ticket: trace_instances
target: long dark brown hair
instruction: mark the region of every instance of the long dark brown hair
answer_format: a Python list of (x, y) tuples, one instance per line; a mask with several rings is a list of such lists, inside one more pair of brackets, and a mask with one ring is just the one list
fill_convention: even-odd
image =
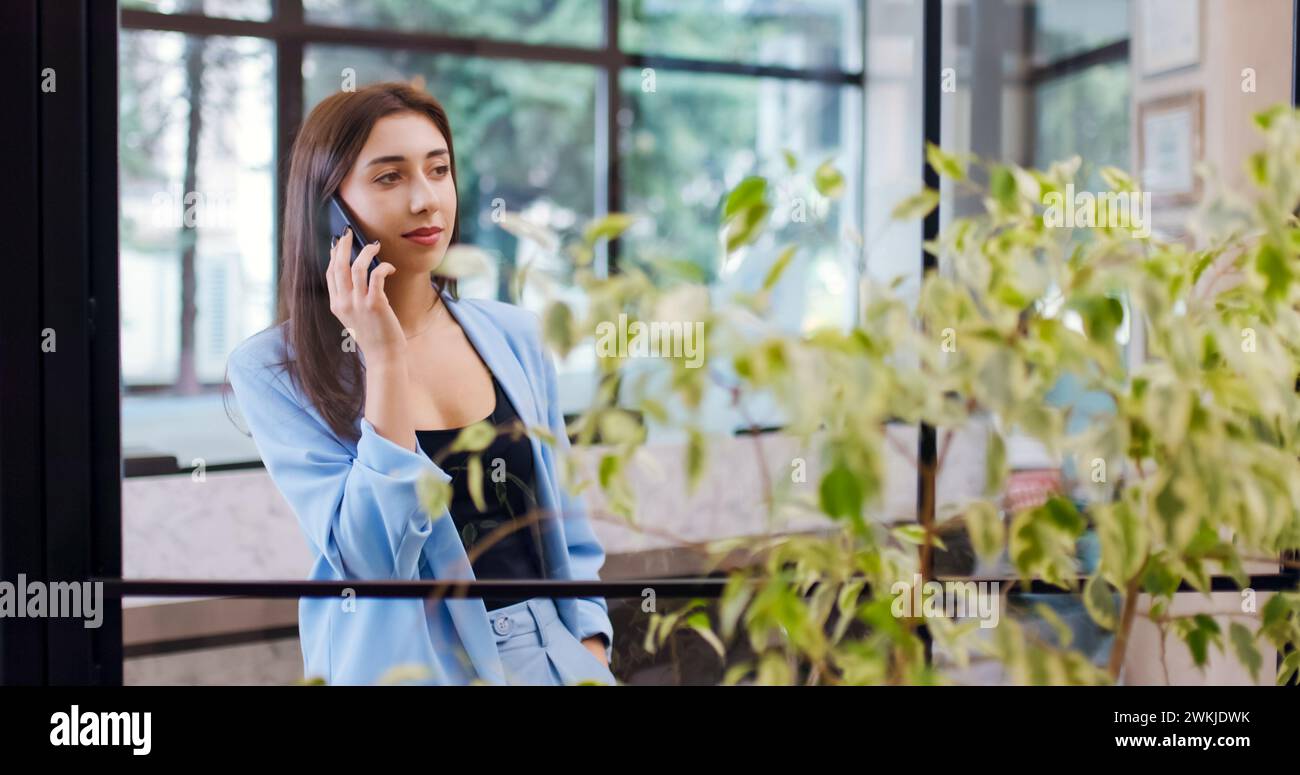
[[(449, 120), (440, 102), (423, 91), (403, 82), (385, 82), (331, 95), (312, 109), (293, 143), (286, 189), (278, 300), (275, 326), (285, 321), (286, 360), (281, 364), (337, 435), (356, 439), (356, 423), (364, 408), (364, 371), (355, 347), (343, 348), (344, 326), (329, 309), (329, 294), (322, 267), (330, 245), (327, 205), (356, 160), (376, 121), (386, 116), (409, 111), (428, 116), (446, 139), (453, 186), (456, 180), (456, 162)], [(439, 294), (445, 289), (457, 298), (456, 280), (438, 277), (433, 280)], [(449, 245), (459, 242), (459, 218), (452, 225)]]

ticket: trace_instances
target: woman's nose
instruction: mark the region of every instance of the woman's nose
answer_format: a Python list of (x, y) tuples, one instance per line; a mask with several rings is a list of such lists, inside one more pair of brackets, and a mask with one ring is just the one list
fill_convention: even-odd
[(437, 210), (439, 206), (438, 195), (434, 183), (423, 176), (418, 176), (413, 184), (410, 207), (413, 214), (428, 210)]

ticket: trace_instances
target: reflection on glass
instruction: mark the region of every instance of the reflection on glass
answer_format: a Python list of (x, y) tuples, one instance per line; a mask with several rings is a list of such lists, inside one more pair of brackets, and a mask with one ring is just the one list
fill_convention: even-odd
[(226, 419), (218, 391), (224, 379), (227, 354), (244, 338), (269, 324), (273, 313), (273, 52), (269, 42), (250, 38), (190, 37), (168, 32), (122, 32), (120, 50), (120, 178), (121, 342), (124, 389), (123, 434), (126, 451), (176, 454), (186, 466), (194, 456), (213, 462), (250, 459), (251, 446)]
[(860, 0), (805, 0), (801, 2), (752, 3), (704, 3), (691, 0), (620, 0), (620, 46), (626, 50), (645, 54), (816, 69), (860, 70), (862, 63), (863, 38)]
[(559, 44), (593, 47), (601, 43), (602, 4), (593, 0), (478, 0), (468, 3), (451, 0), (420, 0), (416, 2), (388, 0), (304, 0), (304, 15), (308, 22), (349, 27), (365, 27), (425, 32), (466, 37), (482, 37), (531, 43)]

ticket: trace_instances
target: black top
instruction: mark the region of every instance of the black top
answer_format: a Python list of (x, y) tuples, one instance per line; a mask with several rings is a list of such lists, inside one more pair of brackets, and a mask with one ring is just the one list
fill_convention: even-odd
[[(498, 434), (491, 444), (479, 454), (483, 471), (482, 493), (487, 511), (480, 513), (470, 496), (467, 469), (470, 452), (462, 451), (448, 454), (438, 465), (452, 477), (453, 494), (449, 509), (467, 552), (490, 536), (498, 539), (471, 561), (477, 579), (543, 579), (539, 532), (536, 521), (511, 529), (516, 520), (523, 524), (524, 517), (538, 508), (533, 454), (529, 437), (522, 432), (523, 426), (494, 374), (495, 408), (486, 419), (498, 428)], [(436, 463), (438, 454), (449, 448), (463, 428), (415, 431), (420, 446)], [(526, 600), (529, 597), (483, 598), (487, 609), (491, 610)]]

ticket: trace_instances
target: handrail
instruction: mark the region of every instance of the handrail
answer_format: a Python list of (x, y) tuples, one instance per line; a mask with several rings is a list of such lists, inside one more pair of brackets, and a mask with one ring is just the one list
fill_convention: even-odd
[[(661, 597), (719, 597), (729, 580), (725, 578), (652, 578), (605, 581), (543, 580), (305, 580), (222, 580), (132, 579), (93, 577), (90, 582), (102, 582), (114, 597), (150, 596), (159, 597), (230, 596), (266, 598), (333, 597), (349, 592), (358, 597), (422, 598), (437, 595), (450, 598), (527, 595), (537, 591), (548, 597), (585, 597), (640, 598), (648, 587)], [(1016, 577), (978, 576), (936, 576), (932, 580), (940, 582), (999, 582), (1021, 590), (1018, 594), (1080, 594), (1080, 589), (1065, 589), (1039, 579), (1025, 581)], [(1300, 573), (1285, 570), (1275, 573), (1249, 575), (1249, 588), (1259, 591), (1290, 591), (1300, 580)], [(1210, 592), (1242, 591), (1232, 576), (1210, 576)], [(1202, 592), (1183, 580), (1176, 593)], [(1081, 587), (1088, 577), (1080, 576), (1073, 580)]]

